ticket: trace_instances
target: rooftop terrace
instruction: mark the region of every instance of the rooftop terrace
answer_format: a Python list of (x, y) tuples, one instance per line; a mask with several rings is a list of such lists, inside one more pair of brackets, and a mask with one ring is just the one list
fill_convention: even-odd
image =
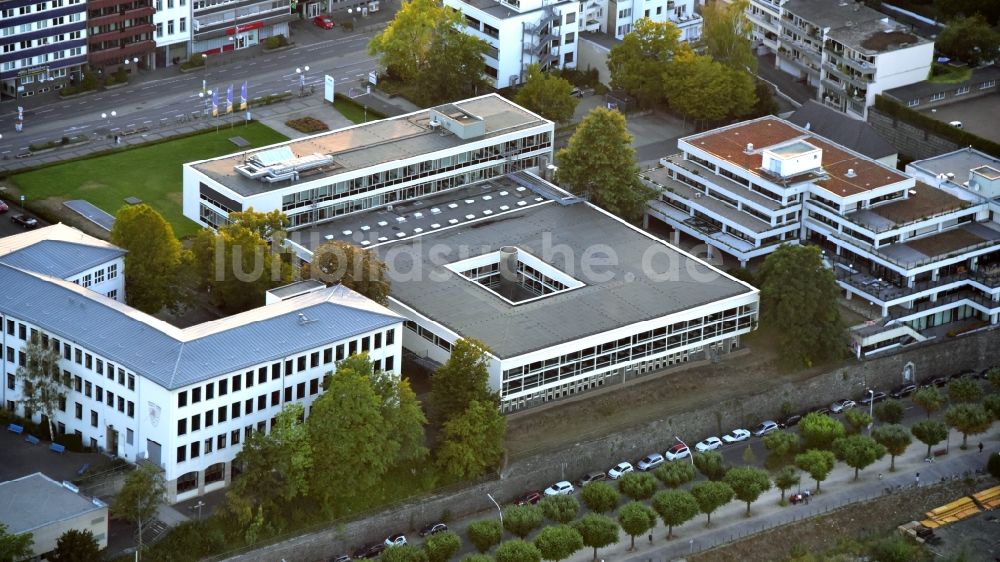
[(906, 224), (969, 207), (969, 203), (951, 195), (943, 190), (937, 189), (921, 182), (916, 182), (915, 187), (909, 191), (909, 197), (905, 199), (898, 199), (891, 202), (846, 214), (848, 218), (852, 221), (876, 232), (880, 232), (893, 229)]

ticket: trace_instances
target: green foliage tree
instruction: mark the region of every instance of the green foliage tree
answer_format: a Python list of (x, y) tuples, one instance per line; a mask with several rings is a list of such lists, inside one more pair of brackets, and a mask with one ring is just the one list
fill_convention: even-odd
[(641, 183), (635, 161), (635, 152), (632, 146), (632, 136), (627, 132), (624, 116), (617, 111), (596, 107), (579, 123), (566, 148), (561, 149), (556, 156), (559, 166), (556, 176), (558, 183), (578, 195), (586, 197), (593, 203), (626, 220), (634, 220), (640, 217), (647, 201), (653, 194), (652, 190)]
[(125, 293), (128, 304), (144, 312), (155, 314), (165, 307), (175, 305), (175, 282), (181, 261), (182, 250), (170, 224), (156, 211), (147, 204), (122, 207), (117, 213), (110, 235), (111, 243), (126, 250), (125, 263)]
[(767, 472), (759, 468), (748, 466), (734, 468), (728, 471), (723, 479), (724, 483), (728, 484), (733, 491), (735, 498), (746, 503), (746, 516), (750, 517), (750, 506), (755, 501), (765, 492), (771, 488), (771, 482)]
[(498, 396), (489, 386), (488, 359), (488, 347), (474, 339), (458, 339), (453, 346), (449, 359), (435, 371), (432, 381), (431, 395), (430, 400), (432, 416), (441, 423), (464, 413), (473, 401), (485, 402), (498, 404)]
[(668, 488), (676, 488), (694, 479), (696, 472), (695, 468), (690, 463), (682, 462), (674, 462), (663, 464), (654, 471), (654, 475)]
[(970, 435), (975, 435), (983, 433), (987, 431), (991, 425), (992, 421), (983, 406), (978, 404), (959, 404), (949, 408), (944, 415), (944, 419), (947, 424), (963, 434), (963, 438), (961, 446), (964, 450), (967, 446), (967, 437)]
[(617, 490), (607, 483), (601, 482), (596, 482), (586, 485), (582, 490), (581, 494), (584, 504), (592, 511), (599, 513), (603, 513), (613, 511), (617, 506), (619, 502), (619, 494)]
[(540, 562), (542, 559), (542, 554), (534, 544), (518, 539), (503, 542), (498, 546), (494, 554), (495, 562)]
[(860, 470), (869, 466), (886, 454), (886, 448), (870, 437), (859, 435), (850, 435), (850, 436), (838, 439), (833, 444), (833, 450), (837, 458), (855, 470), (854, 480), (858, 479)]
[(13, 562), (31, 557), (33, 553), (33, 537), (32, 533), (28, 533), (12, 534), (7, 532), (8, 525), (4, 523), (0, 523), (0, 562)]
[(877, 427), (872, 431), (872, 438), (878, 443), (884, 447), (891, 458), (890, 472), (895, 471), (895, 466), (894, 462), (896, 456), (903, 454), (912, 441), (910, 433), (905, 426), (897, 424), (890, 424)]
[(580, 504), (574, 496), (562, 495), (560, 496), (548, 496), (544, 498), (539, 502), (538, 506), (544, 516), (550, 520), (559, 523), (568, 523), (575, 518), (580, 509)]
[(695, 453), (693, 459), (695, 468), (709, 480), (717, 481), (722, 480), (728, 470), (721, 453), (714, 451), (703, 453)]
[[(62, 534), (57, 540), (56, 550), (47, 558), (53, 562), (91, 562), (101, 559), (99, 544), (90, 530), (84, 530), (70, 529)], [(0, 559), (4, 559), (1, 554)]]
[(931, 458), (931, 448), (938, 443), (945, 440), (948, 434), (948, 428), (944, 423), (938, 420), (933, 420), (927, 419), (914, 424), (911, 428), (911, 432), (918, 440), (927, 445), (926, 457)]
[(464, 556), (461, 560), (461, 562), (494, 562), (494, 558), (488, 554), (478, 553), (471, 553)]
[(693, 519), (700, 511), (700, 504), (690, 492), (683, 490), (668, 490), (659, 492), (653, 497), (652, 507), (660, 517), (668, 528), (667, 539), (673, 538), (672, 529)]
[(633, 501), (622, 506), (618, 513), (618, 522), (624, 532), (630, 536), (631, 540), (630, 551), (635, 551), (635, 537), (643, 534), (649, 531), (655, 527), (657, 514), (650, 508), (639, 502)]
[(341, 284), (381, 304), (385, 304), (390, 293), (391, 285), (386, 273), (386, 266), (373, 251), (342, 241), (323, 242), (316, 248), (312, 261), (303, 267), (302, 276), (318, 280), (328, 285)]
[(619, 538), (619, 527), (617, 523), (609, 517), (598, 514), (588, 514), (573, 524), (573, 526), (580, 534), (583, 540), (585, 546), (593, 548), (593, 559), (597, 561), (597, 549), (611, 545), (617, 542)]
[(489, 43), (459, 30), (464, 26), (464, 21), (456, 25), (450, 25), (437, 33), (428, 63), (430, 71), (421, 73), (417, 79), (416, 101), (422, 101), (422, 105), (429, 106), (468, 98), (487, 91), (489, 86), (484, 77), (486, 67), (483, 57), (490, 49)]
[(137, 548), (140, 552), (143, 548), (142, 535), (144, 526), (155, 518), (159, 506), (163, 503), (166, 490), (163, 475), (157, 466), (149, 464), (142, 464), (129, 474), (111, 506), (111, 511), (117, 518), (126, 520), (136, 525), (138, 543)]
[(286, 236), (286, 230), (290, 224), (288, 217), (281, 211), (276, 209), (266, 212), (259, 212), (250, 207), (245, 211), (233, 212), (228, 215), (228, 224), (238, 224), (255, 232), (264, 240), (271, 240), (277, 237), (283, 240)]
[(898, 424), (902, 421), (904, 414), (904, 409), (899, 400), (888, 400), (875, 406), (874, 410), (875, 418), (882, 423), (893, 424)]
[(779, 502), (783, 504), (785, 499), (785, 494), (787, 490), (800, 483), (801, 477), (795, 467), (791, 466), (785, 466), (774, 475), (774, 484), (781, 492), (781, 496)]
[(583, 548), (583, 540), (579, 532), (571, 526), (564, 524), (561, 524), (544, 528), (535, 538), (533, 542), (544, 560), (559, 561), (568, 558), (573, 554)]
[(846, 424), (846, 433), (849, 435), (855, 435), (860, 433), (865, 428), (872, 423), (872, 417), (865, 411), (861, 409), (850, 409), (845, 412), (844, 416)]
[(838, 357), (844, 353), (844, 330), (837, 302), (840, 292), (831, 270), (825, 268), (819, 246), (782, 245), (768, 256), (758, 272), (757, 279), (761, 293), (762, 327), (775, 331), (778, 337), (780, 354), (785, 364), (797, 366), (810, 366), (817, 362)]
[(830, 447), (834, 440), (844, 436), (846, 432), (843, 424), (837, 420), (825, 414), (809, 413), (799, 423), (799, 431), (802, 437), (804, 447), (814, 449), (825, 449)]
[(701, 42), (705, 45), (707, 53), (711, 58), (734, 70), (754, 74), (757, 69), (757, 60), (749, 39), (752, 26), (746, 17), (750, 0), (738, 0), (731, 3), (710, 3), (702, 7), (703, 24), (701, 38)]
[(461, 548), (461, 541), (458, 535), (452, 531), (448, 531), (435, 534), (427, 538), (424, 546), (427, 556), (428, 562), (446, 562), (452, 558)]
[(970, 378), (960, 378), (950, 382), (947, 387), (948, 398), (951, 403), (968, 403), (979, 402), (983, 396), (983, 392), (978, 382)]
[(503, 529), (499, 521), (492, 519), (486, 519), (473, 522), (466, 528), (466, 534), (472, 544), (480, 553), (484, 553), (494, 546), (500, 543), (502, 537)]
[(795, 455), (799, 450), (801, 440), (798, 434), (788, 431), (783, 430), (773, 432), (765, 435), (762, 439), (764, 446), (768, 451), (768, 456), (765, 464), (773, 469), (790, 463)]
[(543, 513), (537, 506), (529, 505), (521, 506), (510, 506), (503, 509), (503, 527), (509, 532), (518, 537), (523, 539), (542, 524), (543, 520)]
[(749, 116), (754, 118), (769, 115), (777, 115), (781, 108), (775, 98), (775, 89), (764, 81), (758, 80), (755, 86), (755, 93), (757, 100), (755, 105)]
[(974, 67), (985, 61), (994, 60), (1000, 45), (1000, 34), (994, 31), (983, 16), (977, 14), (970, 17), (961, 17), (951, 20), (938, 36), (935, 42), (936, 50), (949, 57), (965, 62)]
[(698, 55), (686, 44), (682, 44), (678, 49), (672, 61), (666, 68), (663, 75), (664, 93), (670, 107), (687, 117), (699, 121), (719, 121), (728, 117), (737, 117), (746, 115), (753, 111), (757, 103), (754, 77), (744, 70), (732, 69), (706, 55)]
[(984, 408), (993, 420), (1000, 420), (1000, 393), (991, 393), (984, 398), (983, 403)]
[(528, 66), (527, 77), (523, 85), (517, 92), (514, 98), (514, 102), (523, 107), (553, 121), (564, 123), (571, 120), (579, 100), (572, 95), (573, 85), (567, 80), (555, 74), (541, 71), (536, 63)]
[(928, 420), (932, 414), (940, 410), (944, 403), (944, 399), (937, 387), (929, 386), (920, 389), (915, 392), (912, 397), (913, 402), (924, 410)]
[(456, 478), (472, 479), (499, 465), (504, 453), (504, 441), (506, 433), (506, 421), (493, 402), (471, 401), (464, 413), (447, 421), (443, 426), (437, 460), (441, 469)]
[(707, 516), (706, 527), (711, 526), (711, 515), (715, 510), (731, 501), (734, 496), (734, 491), (728, 484), (721, 482), (710, 481), (696, 484), (691, 488), (691, 494), (694, 498), (699, 506), (699, 510)]
[(1000, 367), (993, 367), (986, 372), (986, 377), (992, 387), (994, 391), (1000, 391)]
[(619, 490), (622, 494), (634, 500), (642, 500), (650, 498), (656, 491), (658, 484), (654, 476), (647, 472), (632, 472), (626, 474), (620, 478), (618, 482)]
[(971, 16), (976, 14), (980, 14), (984, 17), (990, 25), (997, 25), (1000, 21), (1000, 6), (994, 2), (983, 2), (980, 0), (933, 0), (935, 11), (938, 20), (943, 21), (947, 21), (960, 16)]
[(55, 439), (54, 420), (60, 405), (65, 399), (68, 389), (68, 381), (63, 375), (59, 365), (60, 355), (59, 350), (46, 344), (37, 331), (33, 331), (29, 341), (24, 344), (23, 351), (25, 358), (24, 364), (16, 368), (15, 377), (21, 384), (21, 396), (18, 401), (25, 409), (35, 413), (41, 413), (47, 421), (50, 441)]
[(414, 545), (393, 546), (386, 548), (379, 557), (380, 562), (428, 562), (428, 557), (425, 550)]
[(816, 483), (816, 491), (819, 492), (821, 483), (828, 475), (833, 468), (836, 461), (835, 455), (830, 451), (814, 449), (810, 449), (795, 456), (795, 466), (807, 473), (813, 478)]
[(623, 90), (635, 98), (641, 107), (652, 107), (663, 100), (664, 85), (663, 81), (664, 73), (677, 48), (680, 35), (679, 29), (672, 22), (655, 22), (648, 18), (644, 18), (635, 22), (634, 30), (625, 36), (621, 42), (611, 49), (606, 63), (610, 72), (612, 88)]
[(424, 460), (429, 452), (425, 445), (425, 434), (424, 429), (427, 423), (427, 419), (408, 380), (390, 373), (373, 370), (373, 366), (366, 353), (347, 357), (337, 368), (351, 368), (360, 373), (372, 372), (370, 379), (373, 388), (380, 399), (382, 416), (398, 447), (395, 463), (416, 462)]

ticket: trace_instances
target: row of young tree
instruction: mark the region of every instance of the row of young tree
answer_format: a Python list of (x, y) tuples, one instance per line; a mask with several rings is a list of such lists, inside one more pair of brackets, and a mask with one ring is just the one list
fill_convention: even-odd
[[(45, 558), (50, 562), (92, 562), (101, 558), (101, 550), (95, 537), (91, 531), (71, 529), (64, 532), (57, 540), (56, 548)], [(31, 558), (33, 554), (34, 538), (32, 532), (15, 534), (8, 533), (8, 526), (0, 522), (0, 562), (14, 562)]]

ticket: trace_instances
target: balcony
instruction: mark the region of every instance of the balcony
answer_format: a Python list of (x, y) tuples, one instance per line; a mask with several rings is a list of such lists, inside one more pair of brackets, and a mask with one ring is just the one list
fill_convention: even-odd
[(109, 8), (116, 8), (121, 5), (134, 3), (134, 0), (89, 0), (87, 3), (87, 10), (101, 10)]
[(130, 43), (120, 46), (114, 46), (99, 50), (91, 50), (87, 55), (89, 62), (95, 64), (112, 64), (122, 61), (125, 57), (144, 54), (151, 52), (155, 50), (155, 41), (151, 40), (144, 40)]
[(124, 14), (125, 19), (129, 19), (133, 20), (146, 17), (152, 17), (155, 13), (155, 9), (151, 6), (147, 6), (124, 11), (126, 12)]

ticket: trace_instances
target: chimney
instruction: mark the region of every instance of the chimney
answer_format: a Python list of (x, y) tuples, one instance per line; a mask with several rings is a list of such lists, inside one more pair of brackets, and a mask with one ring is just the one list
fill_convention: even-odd
[(751, 143), (747, 143), (745, 152), (747, 153), (745, 154), (752, 154), (754, 149), (754, 145)]
[(855, 169), (851, 168), (849, 169), (848, 169), (845, 175), (845, 176), (849, 178), (853, 178), (856, 177)]

